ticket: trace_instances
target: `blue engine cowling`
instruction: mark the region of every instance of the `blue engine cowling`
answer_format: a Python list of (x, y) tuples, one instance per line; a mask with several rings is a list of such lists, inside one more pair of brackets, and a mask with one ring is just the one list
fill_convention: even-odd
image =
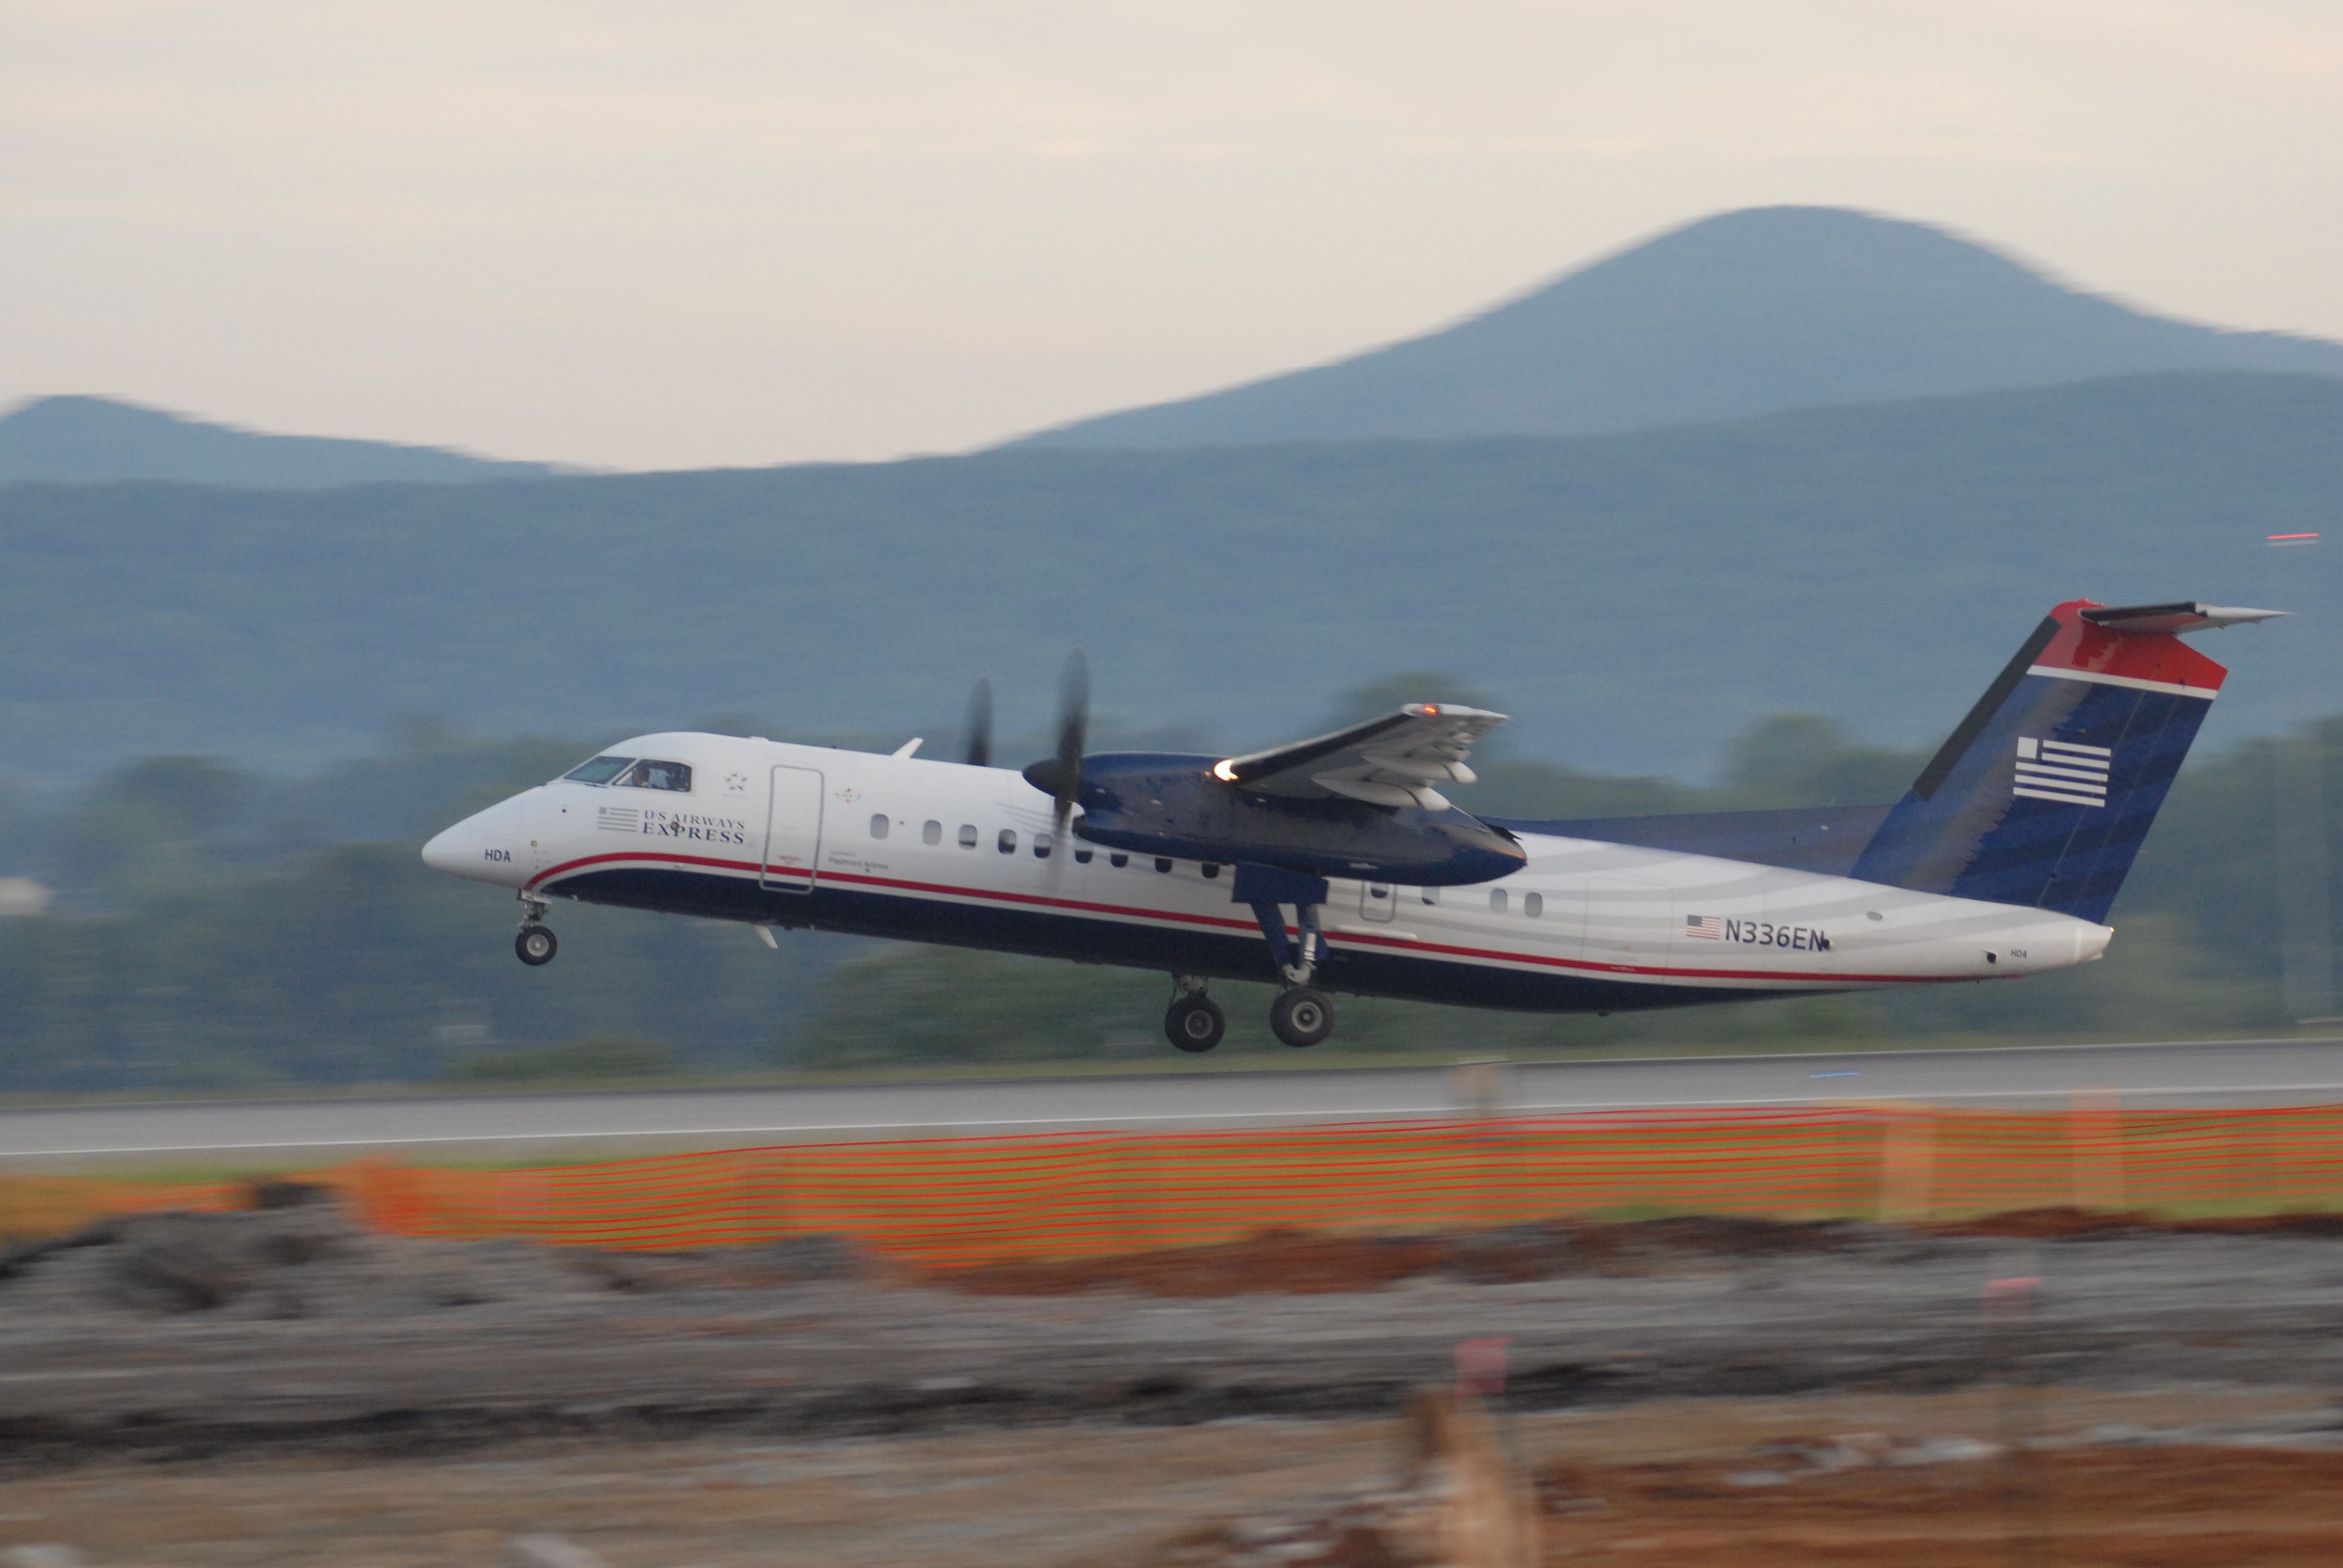
[[(1460, 809), (1393, 809), (1339, 799), (1302, 800), (1251, 793), (1212, 776), (1215, 757), (1171, 754), (1098, 754), (1083, 758), (1076, 801), (1082, 813), (1072, 830), (1084, 840), (1131, 853), (1201, 861), (1272, 866), (1309, 876), (1349, 878), (1419, 886), (1447, 886), (1494, 880), (1522, 867), (1526, 857), (1513, 837)], [(1026, 779), (1046, 793), (1055, 793), (1058, 764), (1051, 759), (1025, 769)]]

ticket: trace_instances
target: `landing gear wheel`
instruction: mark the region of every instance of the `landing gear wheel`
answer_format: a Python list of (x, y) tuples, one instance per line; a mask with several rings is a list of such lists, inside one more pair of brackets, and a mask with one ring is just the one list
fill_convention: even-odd
[(1172, 1003), (1166, 1014), (1165, 1030), (1172, 1044), (1183, 1052), (1196, 1053), (1209, 1052), (1222, 1040), (1226, 1025), (1225, 1015), (1220, 1006), (1202, 994), (1180, 997)]
[(1334, 1020), (1331, 1003), (1323, 994), (1307, 986), (1295, 986), (1282, 992), (1272, 1004), (1270, 1016), (1271, 1026), (1277, 1038), (1292, 1048), (1304, 1048), (1322, 1042), (1333, 1032)]
[(558, 951), (558, 941), (552, 930), (545, 926), (532, 923), (524, 925), (517, 935), (514, 948), (522, 963), (536, 967), (550, 962)]

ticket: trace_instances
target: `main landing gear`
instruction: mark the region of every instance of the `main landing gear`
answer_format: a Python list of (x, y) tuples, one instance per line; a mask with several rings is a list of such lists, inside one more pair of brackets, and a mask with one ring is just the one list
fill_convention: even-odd
[(1295, 985), (1281, 992), (1271, 1007), (1270, 1020), (1272, 1030), (1282, 1041), (1291, 1047), (1304, 1048), (1320, 1043), (1332, 1034), (1334, 1020), (1331, 1002), (1323, 994), (1306, 985)]
[[(1331, 1001), (1312, 984), (1323, 946), (1322, 910), (1330, 891), (1324, 879), (1258, 865), (1239, 863), (1232, 890), (1233, 900), (1250, 906), (1286, 986), (1271, 1007), (1270, 1023), (1274, 1035), (1289, 1047), (1304, 1048), (1321, 1043), (1333, 1033), (1334, 1020)], [(1289, 937), (1282, 909), (1293, 907), (1295, 932)]]
[(543, 966), (552, 960), (558, 950), (558, 940), (550, 928), (540, 922), (547, 906), (543, 900), (524, 898), (525, 912), (515, 940), (515, 950), (521, 962), (533, 967)]
[[(1328, 892), (1324, 879), (1242, 863), (1238, 866), (1233, 898), (1251, 907), (1285, 985), (1270, 1010), (1270, 1026), (1278, 1039), (1292, 1048), (1306, 1048), (1322, 1042), (1333, 1033), (1334, 1015), (1330, 1000), (1312, 985), (1323, 942), (1320, 914)], [(1225, 1034), (1225, 1017), (1204, 993), (1206, 981), (1195, 976), (1174, 975), (1175, 994), (1166, 1015), (1165, 1030), (1172, 1043), (1182, 1051), (1199, 1053), (1213, 1049)], [(1289, 936), (1282, 909), (1289, 904), (1294, 909), (1295, 931)]]
[[(1172, 1045), (1185, 1053), (1212, 1051), (1223, 1039), (1227, 1021), (1222, 1009), (1204, 993), (1204, 981), (1194, 977), (1174, 976), (1179, 990), (1168, 1008), (1163, 1028)], [(1304, 1048), (1324, 1041), (1333, 1031), (1333, 1011), (1327, 996), (1306, 985), (1293, 985), (1281, 992), (1270, 1009), (1271, 1028), (1280, 1040), (1291, 1047)]]
[(1165, 1030), (1173, 1046), (1184, 1052), (1200, 1053), (1212, 1050), (1224, 1037), (1226, 1021), (1223, 1010), (1204, 993), (1205, 981), (1192, 976), (1174, 975), (1175, 995), (1166, 1013)]

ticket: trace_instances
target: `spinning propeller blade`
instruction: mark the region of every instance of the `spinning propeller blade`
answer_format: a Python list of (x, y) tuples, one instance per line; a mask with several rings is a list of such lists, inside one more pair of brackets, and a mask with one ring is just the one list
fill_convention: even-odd
[(989, 768), (991, 756), (993, 722), (993, 696), (989, 673), (980, 675), (970, 695), (966, 725), (968, 765)]
[(1069, 819), (1079, 792), (1087, 733), (1090, 696), (1090, 673), (1086, 653), (1079, 643), (1070, 652), (1061, 675), (1054, 777), (1053, 846), (1063, 846)]

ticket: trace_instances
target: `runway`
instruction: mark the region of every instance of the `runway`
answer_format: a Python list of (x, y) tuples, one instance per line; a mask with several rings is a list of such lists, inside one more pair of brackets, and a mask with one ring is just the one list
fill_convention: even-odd
[[(1454, 1116), (1461, 1108), (1453, 1070), (1434, 1068), (1230, 1072), (1197, 1066), (1161, 1074), (734, 1089), (219, 1102), (121, 1103), (0, 1110), (0, 1160), (34, 1164), (108, 1159), (347, 1157), (370, 1150), (437, 1149), (456, 1157), (507, 1152), (708, 1147), (763, 1141), (1151, 1127), (1207, 1127)], [(1501, 1069), (1500, 1109), (1524, 1113), (1899, 1101), (2035, 1108), (2067, 1105), (2077, 1093), (2114, 1094), (2125, 1104), (2200, 1107), (2343, 1101), (2343, 1040), (2268, 1040), (1515, 1063)]]

